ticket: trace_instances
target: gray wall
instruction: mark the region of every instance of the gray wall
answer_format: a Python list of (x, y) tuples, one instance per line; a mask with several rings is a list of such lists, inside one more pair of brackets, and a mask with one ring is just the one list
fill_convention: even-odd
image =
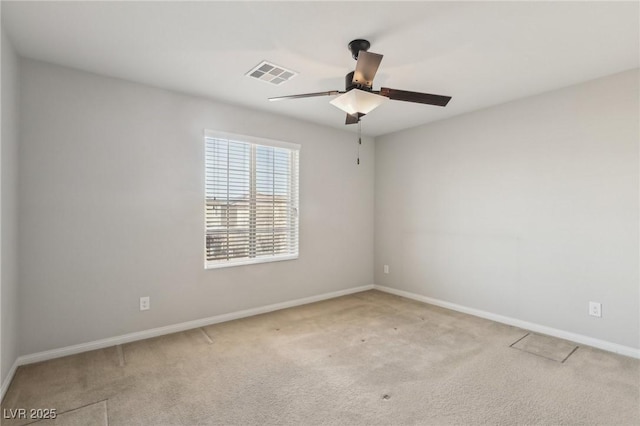
[(1, 190), (0, 211), (1, 218), (0, 225), (1, 244), (0, 251), (0, 289), (1, 311), (0, 344), (0, 384), (4, 382), (11, 367), (18, 355), (18, 313), (17, 226), (17, 210), (18, 206), (17, 191), (18, 111), (18, 59), (4, 31), (0, 31), (1, 45), (1, 107), (0, 174)]
[[(632, 71), (378, 138), (375, 145), (366, 138), (360, 167), (355, 166), (355, 134), (30, 60), (21, 60), (19, 191), (20, 355), (373, 283), (385, 285), (454, 303), (639, 348), (638, 229), (638, 70)], [(301, 143), (301, 252), (299, 260), (213, 270), (203, 270), (203, 163), (202, 130), (206, 128)], [(4, 129), (5, 114), (15, 124), (16, 112), (5, 113), (4, 98), (3, 102), (2, 237), (3, 355), (13, 329), (6, 331), (5, 313), (16, 312), (15, 302), (15, 271), (9, 288), (5, 282), (5, 220), (16, 221), (15, 209), (6, 214), (6, 197), (15, 196), (15, 177), (5, 180), (5, 172), (15, 173), (15, 160), (6, 168), (6, 158), (15, 158), (16, 130)], [(588, 300), (603, 302), (603, 319), (587, 316)], [(138, 297), (151, 295), (151, 311), (138, 312)], [(5, 147), (5, 132), (10, 132), (13, 143)], [(382, 264), (390, 264), (391, 274), (382, 274)], [(374, 161), (375, 165), (375, 229), (372, 211), (374, 205)]]
[[(21, 330), (21, 354), (27, 354), (118, 335), (373, 283), (373, 223), (374, 143), (368, 138), (364, 142), (361, 166), (355, 165), (356, 135), (261, 112), (252, 111), (31, 60), (21, 60), (20, 242)], [(301, 143), (300, 172), (300, 256), (297, 260), (210, 270), (203, 270), (203, 132), (205, 128)], [(138, 298), (151, 296), (151, 311), (139, 312)]]
[[(375, 233), (375, 283), (461, 305), (633, 347), (640, 348), (638, 244), (639, 192), (638, 142), (639, 132), (638, 69), (378, 138), (376, 142)], [(586, 315), (589, 300), (603, 303), (603, 317), (599, 319)], [(383, 264), (390, 264), (390, 274), (383, 274)]]

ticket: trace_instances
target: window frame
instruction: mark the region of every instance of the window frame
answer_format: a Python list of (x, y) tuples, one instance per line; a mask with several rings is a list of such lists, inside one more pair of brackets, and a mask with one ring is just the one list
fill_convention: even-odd
[[(231, 133), (205, 129), (203, 138), (204, 162), (204, 221), (204, 242), (203, 246), (204, 250), (204, 266), (205, 270), (274, 262), (299, 259), (299, 250), (300, 245), (299, 240), (300, 225), (299, 194), (299, 180), (300, 174), (299, 169), (301, 145), (294, 143), (252, 136)], [(293, 254), (288, 254), (265, 256), (253, 258), (238, 258), (242, 260), (227, 259), (226, 261), (207, 259), (207, 193), (206, 172), (207, 152), (207, 138), (225, 140), (251, 144), (253, 146), (261, 146), (275, 148), (281, 148), (296, 152), (295, 176), (291, 176), (294, 181), (296, 191), (293, 208), (295, 209), (296, 228), (296, 252)], [(252, 175), (251, 179), (257, 178)], [(255, 169), (253, 173), (255, 176)]]

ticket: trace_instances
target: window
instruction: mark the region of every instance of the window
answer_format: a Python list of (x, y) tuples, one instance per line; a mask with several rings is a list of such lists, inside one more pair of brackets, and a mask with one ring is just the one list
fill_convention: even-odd
[(244, 136), (205, 131), (205, 268), (210, 268), (293, 259), (298, 258), (298, 183), (299, 145)]

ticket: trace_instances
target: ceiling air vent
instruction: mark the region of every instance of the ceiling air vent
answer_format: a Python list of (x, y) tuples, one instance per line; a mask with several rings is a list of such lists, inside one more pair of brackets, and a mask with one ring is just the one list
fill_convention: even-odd
[(298, 73), (277, 65), (264, 61), (250, 70), (246, 75), (268, 83), (278, 85), (295, 77)]

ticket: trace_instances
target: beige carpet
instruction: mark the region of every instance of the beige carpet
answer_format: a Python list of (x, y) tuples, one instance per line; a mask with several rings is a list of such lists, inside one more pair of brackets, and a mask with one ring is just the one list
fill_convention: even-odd
[[(207, 424), (238, 425), (288, 424), (297, 425), (331, 424), (350, 425), (397, 424), (593, 424), (611, 425), (640, 424), (640, 361), (594, 349), (531, 333), (527, 331), (375, 291), (371, 291), (300, 307), (20, 367), (3, 403), (3, 408), (56, 408), (60, 416), (55, 422), (41, 421), (36, 425), (184, 425)], [(2, 425), (26, 424), (34, 420), (3, 420)]]

